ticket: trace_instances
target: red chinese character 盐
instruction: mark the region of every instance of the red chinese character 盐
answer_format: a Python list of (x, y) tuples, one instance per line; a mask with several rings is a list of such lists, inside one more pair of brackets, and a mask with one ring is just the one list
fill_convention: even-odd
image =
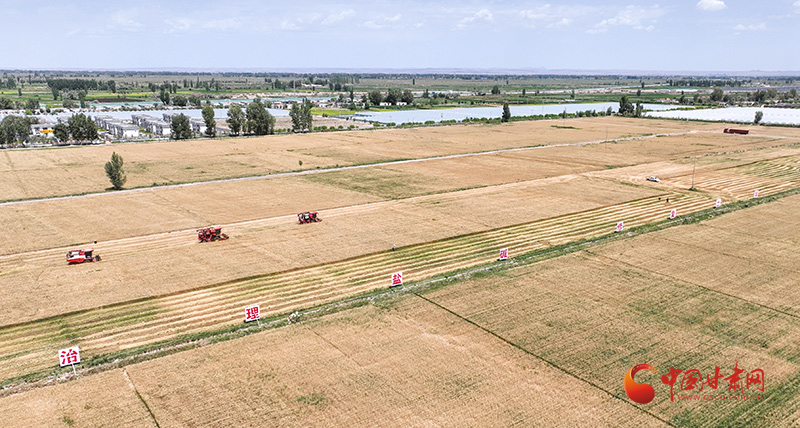
[(764, 385), (765, 381), (763, 369), (755, 369), (747, 374), (746, 379), (746, 386), (749, 391), (749, 385), (757, 385), (757, 389), (762, 392), (764, 391)]
[(391, 287), (392, 286), (398, 286), (403, 284), (402, 272), (399, 272), (392, 275)]
[(505, 249), (501, 249), (500, 252), (499, 260), (504, 260), (508, 259), (508, 248), (503, 248)]
[(723, 379), (729, 382), (728, 392), (732, 390), (736, 391), (743, 388), (741, 381), (741, 375), (745, 370), (738, 368), (738, 360), (735, 365), (734, 372), (733, 374)]
[(674, 401), (673, 390), (673, 386), (677, 379), (677, 377), (682, 371), (681, 369), (677, 369), (671, 366), (669, 371), (666, 375), (662, 375), (661, 379), (663, 384), (670, 386), (670, 395), (671, 401)]

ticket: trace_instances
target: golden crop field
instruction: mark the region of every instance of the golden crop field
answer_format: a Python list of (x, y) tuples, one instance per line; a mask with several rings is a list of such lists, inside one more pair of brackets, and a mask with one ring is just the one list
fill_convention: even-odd
[[(580, 241), (610, 237), (619, 220), (626, 228), (664, 223), (674, 208), (679, 225), (686, 216), (711, 212), (717, 197), (727, 204), (750, 199), (756, 189), (762, 198), (800, 187), (800, 131), (759, 127), (747, 136), (721, 134), (721, 125), (659, 120), (597, 118), (570, 120), (566, 129), (560, 121), (356, 132), (5, 152), (7, 186), (25, 197), (101, 191), (104, 179), (88, 175), (113, 149), (151, 166), (128, 174), (146, 182), (154, 171), (169, 182), (249, 175), (253, 163), (274, 172), (292, 170), (298, 151), (321, 161), (319, 165), (303, 161), (303, 167), (380, 163), (353, 169), (316, 170), (312, 173), (87, 195), (81, 197), (0, 204), (0, 219), (8, 226), (7, 243), (0, 251), (3, 312), (0, 316), (0, 380), (17, 389), (23, 376), (42, 379), (54, 370), (56, 350), (78, 344), (87, 363), (120, 353), (174, 343), (185, 336), (240, 326), (244, 307), (257, 303), (267, 318), (386, 289), (391, 274), (402, 270), (408, 281), (417, 282), (495, 261), (500, 248), (508, 248), (512, 257)], [(404, 350), (397, 363), (431, 352), (427, 330), (466, 322), (464, 329), (504, 345), (594, 394), (604, 409), (578, 412), (598, 426), (612, 424), (612, 414), (631, 414), (624, 422), (635, 426), (689, 421), (718, 426), (740, 408), (728, 405), (715, 419), (662, 400), (643, 413), (621, 393), (621, 376), (593, 378), (592, 370), (617, 370), (631, 361), (625, 350), (641, 341), (641, 354), (661, 367), (678, 357), (699, 364), (698, 356), (748, 358), (771, 369), (783, 389), (794, 385), (793, 353), (798, 343), (774, 333), (765, 341), (753, 340), (766, 328), (791, 336), (798, 309), (792, 279), (796, 273), (795, 196), (688, 226), (674, 227), (468, 282), (457, 283), (425, 294), (435, 305), (408, 296), (387, 308), (348, 310), (310, 325), (260, 334), (284, 345), (292, 339), (322, 348), (302, 357), (342, 352), (349, 334), (341, 333), (335, 346), (314, 341), (347, 329), (351, 311), (361, 329), (419, 318), (417, 312), (434, 308), (431, 323), (386, 332), (397, 343), (418, 335), (426, 351)], [(376, 422), (350, 418), (348, 409), (367, 406), (395, 423), (455, 425), (465, 417), (482, 427), (495, 421), (526, 426), (539, 411), (504, 420), (488, 400), (485, 417), (458, 405), (446, 418), (447, 399), (431, 402), (429, 410), (394, 412), (371, 399), (350, 405), (344, 398), (355, 394), (349, 382), (334, 392), (302, 391), (302, 371), (281, 374), (299, 390), (262, 392), (270, 403), (247, 413), (228, 408), (215, 424), (255, 424), (268, 411), (267, 425), (316, 425), (327, 418), (347, 425)], [(183, 356), (237, 345), (235, 341), (128, 367), (128, 374), (162, 426), (198, 425), (212, 416), (180, 405), (157, 379)], [(197, 381), (219, 386), (222, 376), (247, 385), (228, 358), (205, 356), (195, 367), (221, 367), (215, 376)], [(387, 393), (401, 376), (376, 385), (379, 394), (412, 397), (440, 392), (414, 389), (417, 379)], [(63, 257), (67, 250), (93, 246), (103, 261), (67, 267)], [(195, 228), (220, 224), (231, 240), (198, 244)], [(487, 373), (485, 396), (502, 383), (485, 358), (465, 366)], [(248, 403), (243, 391), (225, 386), (218, 401)], [(298, 225), (296, 212), (318, 210), (323, 223)], [(40, 400), (51, 393), (37, 389), (8, 397), (35, 396)], [(715, 315), (667, 315), (669, 306), (685, 313), (712, 311)], [(568, 426), (578, 415), (553, 417), (553, 424)], [(677, 345), (665, 345), (672, 328), (681, 330)], [(81, 191), (66, 176), (72, 171), (84, 180)], [(559, 398), (549, 404), (568, 413), (569, 405)], [(188, 172), (206, 162), (209, 176)], [(757, 222), (770, 230), (762, 236), (747, 222)], [(664, 297), (689, 293), (679, 305)], [(18, 184), (24, 164), (32, 180)], [(763, 413), (785, 415), (782, 404)], [(45, 417), (74, 417), (49, 409)], [(496, 397), (528, 397), (510, 390)], [(509, 376), (524, 390), (530, 381)], [(246, 162), (228, 160), (239, 150)], [(661, 177), (659, 184), (644, 180), (649, 174)], [(383, 163), (399, 159), (421, 159), (410, 163)], [(765, 355), (756, 345), (781, 351)], [(702, 352), (690, 346), (691, 339), (703, 344)], [(734, 322), (730, 310), (746, 314)], [(453, 153), (467, 156), (428, 159)], [(333, 370), (325, 364), (310, 372)], [(142, 367), (158, 367), (149, 376)], [(258, 358), (279, 358), (280, 352)], [(654, 355), (660, 344), (665, 355)]]

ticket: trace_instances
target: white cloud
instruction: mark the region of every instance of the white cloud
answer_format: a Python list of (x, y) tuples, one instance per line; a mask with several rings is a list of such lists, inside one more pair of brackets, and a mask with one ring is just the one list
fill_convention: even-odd
[(747, 25), (739, 24), (733, 28), (735, 29), (733, 30), (742, 31), (757, 31), (764, 30), (766, 29), (766, 25), (765, 23), (761, 23), (759, 24), (751, 24)]
[(473, 16), (465, 18), (460, 21), (457, 26), (459, 28), (464, 28), (470, 24), (483, 21), (484, 22), (494, 22), (494, 18), (492, 13), (487, 9), (482, 9), (474, 14)]
[(521, 17), (524, 21), (524, 25), (534, 28), (541, 26), (548, 28), (562, 28), (572, 25), (578, 19), (582, 19), (588, 17), (597, 12), (597, 8), (589, 6), (582, 6), (578, 5), (572, 6), (560, 6), (554, 7), (548, 3), (532, 9), (524, 10), (519, 13)]
[(647, 8), (630, 5), (618, 12), (616, 16), (601, 21), (585, 32), (592, 34), (605, 33), (612, 27), (629, 27), (635, 30), (640, 30), (651, 31), (655, 28), (653, 24), (645, 25), (645, 23), (655, 23), (660, 16), (664, 15), (666, 11), (657, 5)]
[(138, 14), (135, 9), (129, 9), (127, 10), (121, 10), (115, 13), (111, 17), (111, 22), (115, 28), (121, 28), (130, 31), (135, 31), (141, 29), (143, 26), (143, 24), (134, 19)]
[(190, 20), (185, 18), (178, 18), (174, 20), (168, 19), (163, 21), (167, 27), (166, 32), (171, 33), (181, 32), (185, 32), (189, 30), (193, 27), (194, 23)]
[(296, 24), (288, 20), (283, 20), (279, 26), (280, 29), (283, 30), (296, 31), (302, 29)]
[(342, 21), (356, 14), (354, 10), (346, 10), (338, 13), (327, 16), (321, 23), (323, 25), (331, 25)]
[(224, 19), (210, 20), (202, 24), (202, 28), (217, 30), (227, 30), (239, 28), (243, 27), (243, 24), (238, 20), (233, 18)]
[(795, 9), (795, 13), (800, 13), (800, 0), (793, 2), (793, 6)]
[(723, 0), (699, 0), (696, 6), (698, 10), (711, 11), (719, 11), (728, 7)]
[(362, 27), (370, 29), (380, 29), (384, 28), (384, 26), (375, 22), (376, 21), (369, 20), (371, 21), (365, 21), (362, 25)]

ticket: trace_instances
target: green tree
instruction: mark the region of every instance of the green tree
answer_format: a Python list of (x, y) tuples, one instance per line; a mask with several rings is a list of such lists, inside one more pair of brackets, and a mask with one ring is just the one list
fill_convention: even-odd
[(509, 106), (507, 102), (503, 104), (502, 117), (502, 122), (507, 122), (511, 119), (511, 114)]
[(797, 98), (797, 90), (794, 88), (792, 88), (789, 92), (789, 97), (793, 99), (796, 98)]
[(51, 91), (53, 98), (54, 101), (57, 100), (60, 92), (57, 88), (51, 88)]
[(522, 97), (525, 97), (526, 95), (526, 90), (524, 87), (522, 90)]
[(127, 178), (123, 168), (124, 161), (122, 157), (114, 152), (113, 151), (110, 161), (105, 164), (105, 172), (115, 190), (120, 190), (125, 183)]
[(178, 140), (182, 140), (191, 138), (192, 134), (192, 130), (190, 124), (189, 117), (181, 113), (176, 115), (172, 116), (171, 125), (171, 138)]
[(30, 124), (37, 123), (37, 119), (13, 115), (8, 115), (0, 123), (0, 144), (26, 143), (30, 137)]
[(383, 100), (383, 96), (381, 92), (380, 91), (376, 89), (377, 90), (373, 90), (368, 93), (369, 100), (372, 105), (380, 105), (380, 104)]
[(66, 142), (69, 138), (69, 128), (65, 123), (60, 123), (55, 125), (53, 129), (53, 133), (55, 138), (60, 142)]
[(37, 98), (31, 98), (26, 101), (25, 108), (30, 110), (33, 111), (38, 111), (40, 107), (39, 99)]
[(214, 111), (213, 106), (207, 105), (202, 108), (202, 114), (206, 127), (205, 133), (207, 137), (216, 137), (216, 124), (214, 118)]
[(116, 82), (113, 80), (109, 80), (107, 83), (108, 88), (110, 89), (112, 93), (116, 93)]
[(0, 97), (0, 110), (7, 109), (13, 109), (14, 107), (14, 103), (10, 98), (4, 97)]
[(634, 108), (633, 104), (629, 102), (627, 95), (623, 95), (620, 100), (619, 105), (619, 109), (618, 113), (623, 116), (630, 115), (634, 115)]
[(293, 131), (304, 130), (311, 130), (313, 127), (311, 110), (312, 104), (308, 99), (304, 98), (302, 103), (294, 103), (290, 112), (290, 115), (292, 119), (293, 127)]
[(409, 90), (404, 90), (403, 92), (400, 100), (408, 105), (411, 105), (414, 101), (414, 97), (411, 91)]
[(712, 101), (717, 102), (722, 101), (724, 96), (723, 90), (719, 88), (715, 88), (712, 92), (711, 96), (710, 97)]
[(90, 141), (95, 140), (99, 137), (96, 125), (91, 118), (81, 113), (69, 117), (68, 124), (69, 133), (73, 139), (80, 141)]
[(245, 123), (245, 114), (241, 108), (238, 104), (232, 104), (228, 110), (226, 122), (230, 128), (232, 135), (239, 135)]
[(491, 90), (491, 94), (494, 95), (499, 95), (500, 93), (500, 89), (498, 85), (495, 85)]
[(392, 88), (388, 90), (387, 95), (385, 99), (385, 101), (393, 105), (396, 105), (399, 100), (401, 99), (402, 95), (402, 91), (398, 88)]
[(274, 133), (275, 118), (267, 111), (265, 106), (260, 99), (257, 99), (246, 107), (246, 125), (249, 132), (258, 135), (265, 135)]
[(754, 121), (755, 124), (759, 124), (763, 118), (763, 112), (761, 111), (756, 111)]
[(170, 94), (166, 89), (162, 87), (160, 91), (159, 98), (162, 102), (163, 103), (167, 105), (170, 104)]
[(180, 95), (175, 95), (172, 99), (173, 104), (177, 106), (185, 106), (188, 104), (188, 100), (186, 96)]
[(634, 116), (637, 117), (641, 117), (643, 112), (643, 107), (641, 103), (642, 102), (637, 102), (636, 104)]

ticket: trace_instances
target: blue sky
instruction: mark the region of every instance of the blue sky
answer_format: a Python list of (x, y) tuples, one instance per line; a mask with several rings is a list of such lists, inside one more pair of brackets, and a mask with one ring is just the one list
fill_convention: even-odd
[(421, 69), (426, 68), (497, 69), (660, 70), (668, 71), (799, 71), (800, 61), (796, 45), (800, 38), (800, 0), (695, 0), (662, 2), (632, 1), (567, 2), (553, 1), (302, 1), (128, 1), (34, 1), (0, 0), (5, 39), (0, 56), (0, 69), (48, 68), (109, 69), (183, 68), (246, 69)]

